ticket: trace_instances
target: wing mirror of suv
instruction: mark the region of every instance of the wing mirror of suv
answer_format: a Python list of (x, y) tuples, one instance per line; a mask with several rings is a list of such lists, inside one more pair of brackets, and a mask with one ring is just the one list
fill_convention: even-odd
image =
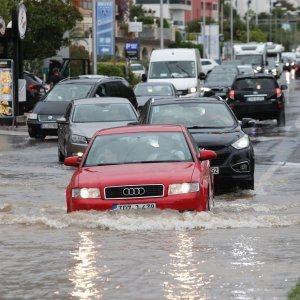
[(280, 88), (282, 90), (287, 90), (288, 86), (287, 88), (287, 85), (281, 85)]
[(205, 80), (206, 76), (204, 72), (200, 72), (198, 76), (199, 79), (201, 80)]
[(241, 122), (241, 127), (243, 128), (247, 128), (254, 127), (256, 124), (255, 120), (251, 118), (243, 118)]

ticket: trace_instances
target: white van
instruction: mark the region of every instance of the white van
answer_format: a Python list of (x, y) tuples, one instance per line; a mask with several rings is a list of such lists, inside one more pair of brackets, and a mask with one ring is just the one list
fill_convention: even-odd
[(199, 50), (194, 48), (171, 48), (167, 49), (163, 49), (153, 50), (150, 58), (147, 82), (172, 82), (180, 96), (200, 96), (200, 80), (205, 80), (205, 75), (202, 71), (202, 69)]

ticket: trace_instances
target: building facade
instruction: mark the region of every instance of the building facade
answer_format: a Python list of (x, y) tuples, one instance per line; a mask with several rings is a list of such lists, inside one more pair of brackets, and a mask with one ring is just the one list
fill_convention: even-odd
[(210, 18), (217, 22), (218, 22), (219, 18), (219, 0), (191, 0), (192, 9), (190, 11), (186, 11), (185, 14), (185, 22), (189, 22), (193, 20), (198, 20), (202, 18), (204, 13), (204, 7), (205, 5), (205, 9), (206, 15), (205, 13), (206, 18)]

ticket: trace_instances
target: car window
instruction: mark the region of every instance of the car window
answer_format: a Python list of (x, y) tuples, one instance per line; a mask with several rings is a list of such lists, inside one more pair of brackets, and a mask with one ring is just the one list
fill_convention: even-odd
[(276, 82), (274, 79), (270, 78), (241, 78), (243, 79), (238, 79), (234, 84), (234, 90), (243, 90), (248, 91), (257, 90), (255, 91), (264, 90), (269, 90), (276, 89), (277, 87)]
[(75, 106), (74, 111), (72, 118), (72, 123), (80, 123), (103, 122), (111, 122), (132, 121), (136, 121), (137, 119), (136, 115), (132, 107), (129, 103), (104, 103), (102, 104), (96, 103), (94, 104), (81, 104)]
[(201, 127), (216, 128), (231, 127), (236, 125), (236, 121), (227, 106), (223, 103), (171, 103), (173, 104), (156, 105), (152, 107), (150, 114), (150, 124), (180, 124), (189, 127), (197, 126)]
[(221, 82), (223, 86), (225, 83), (226, 85), (231, 86), (234, 79), (236, 75), (235, 73), (228, 72), (226, 73), (209, 73), (206, 79), (205, 78), (205, 83), (217, 83)]
[(71, 83), (67, 84), (58, 84), (53, 87), (49, 92), (44, 100), (47, 101), (69, 101), (77, 99), (84, 98), (88, 97), (88, 95), (93, 86), (93, 85), (88, 83), (84, 84), (74, 83)]
[(94, 140), (87, 155), (84, 165), (85, 166), (115, 164), (123, 164), (140, 163), (176, 161), (180, 162), (189, 161), (194, 161), (188, 144), (183, 133), (184, 132), (143, 132), (139, 133), (116, 134), (97, 136)]

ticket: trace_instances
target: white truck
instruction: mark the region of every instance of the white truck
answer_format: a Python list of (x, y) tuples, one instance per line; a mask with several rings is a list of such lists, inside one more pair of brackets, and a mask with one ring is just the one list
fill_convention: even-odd
[(282, 54), (284, 50), (285, 49), (283, 45), (276, 43), (268, 42), (267, 45), (267, 56), (269, 71), (269, 73), (272, 73), (275, 77), (279, 78), (281, 75), (283, 71), (283, 67)]
[(170, 48), (166, 49), (161, 49), (153, 50), (150, 58), (147, 82), (172, 82), (180, 96), (199, 96), (200, 94), (201, 80), (204, 80), (205, 76), (202, 69), (199, 50), (194, 48)]
[(240, 63), (242, 64), (250, 64), (256, 73), (263, 73), (266, 65), (267, 65), (267, 47), (265, 43), (247, 43), (245, 44), (235, 44), (233, 45), (233, 49), (234, 59), (242, 62)]

